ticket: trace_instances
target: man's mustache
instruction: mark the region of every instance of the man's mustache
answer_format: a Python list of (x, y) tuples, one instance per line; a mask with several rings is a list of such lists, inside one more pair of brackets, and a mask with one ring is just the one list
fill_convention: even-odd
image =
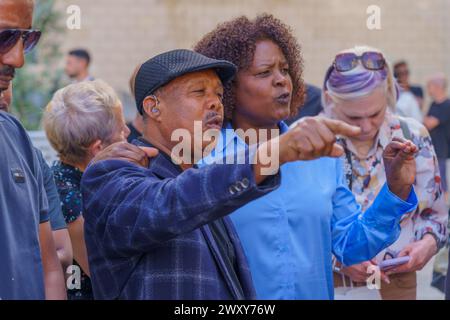
[(15, 73), (15, 69), (12, 67), (7, 65), (0, 68), (0, 76), (9, 77), (14, 77)]
[(220, 116), (220, 114), (216, 112), (212, 111), (210, 112), (208, 112), (205, 117), (204, 120), (206, 122), (215, 117)]

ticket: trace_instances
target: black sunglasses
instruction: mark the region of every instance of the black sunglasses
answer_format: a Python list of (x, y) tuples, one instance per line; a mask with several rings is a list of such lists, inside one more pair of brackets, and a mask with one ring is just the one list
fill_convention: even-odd
[(24, 52), (27, 53), (33, 49), (39, 41), (41, 34), (41, 32), (37, 30), (23, 29), (8, 29), (0, 31), (0, 54), (4, 54), (12, 49), (17, 43), (21, 39), (23, 40), (23, 44)]
[(333, 64), (336, 70), (340, 72), (344, 72), (349, 71), (357, 67), (359, 60), (365, 68), (369, 70), (381, 70), (385, 67), (386, 63), (385, 59), (382, 54), (378, 52), (371, 51), (369, 52), (365, 52), (360, 56), (355, 55), (357, 54), (351, 53), (343, 53), (336, 56)]

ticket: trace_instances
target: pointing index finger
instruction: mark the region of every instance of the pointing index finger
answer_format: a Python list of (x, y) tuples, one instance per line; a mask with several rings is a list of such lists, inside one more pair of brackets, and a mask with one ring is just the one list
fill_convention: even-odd
[(361, 133), (361, 129), (358, 127), (350, 125), (344, 122), (339, 120), (329, 119), (324, 118), (324, 122), (327, 127), (336, 135), (340, 135), (348, 137), (353, 137), (358, 135)]

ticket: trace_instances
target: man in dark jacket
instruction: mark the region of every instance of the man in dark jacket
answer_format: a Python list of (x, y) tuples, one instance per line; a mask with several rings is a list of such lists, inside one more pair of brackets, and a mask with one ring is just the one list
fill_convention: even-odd
[[(322, 118), (308, 119), (295, 128), (266, 142), (252, 144), (241, 153), (237, 153), (238, 164), (230, 164), (228, 157), (225, 164), (214, 164), (199, 168), (194, 164), (212, 151), (210, 141), (218, 143), (224, 112), (222, 102), (223, 86), (236, 72), (235, 66), (229, 62), (211, 59), (189, 50), (174, 50), (157, 56), (144, 63), (137, 72), (134, 91), (137, 106), (144, 119), (143, 137), (133, 143), (143, 148), (152, 146), (161, 153), (144, 166), (140, 160), (144, 152), (137, 147), (123, 142), (106, 148), (96, 156), (82, 178), (82, 188), (85, 211), (85, 234), (95, 298), (101, 299), (253, 299), (255, 294), (246, 260), (239, 239), (227, 215), (251, 201), (275, 189), (280, 184), (279, 166), (287, 162), (315, 159), (319, 157), (341, 157), (344, 149), (336, 143), (336, 135), (353, 136), (360, 134), (360, 129), (340, 121)], [(398, 147), (392, 147), (392, 157), (397, 173), (406, 162), (406, 154), (414, 152), (404, 143), (398, 143)], [(268, 153), (280, 155), (271, 159), (277, 163), (266, 162)], [(398, 179), (399, 187), (404, 188), (402, 179)], [(113, 152), (116, 147), (122, 152)], [(179, 149), (181, 137), (183, 147)]]
[(229, 62), (210, 59), (188, 50), (176, 50), (155, 57), (142, 65), (136, 77), (135, 92), (137, 106), (145, 121), (144, 136), (134, 144), (156, 147), (160, 152), (146, 169), (131, 163), (117, 160), (101, 161), (90, 166), (84, 174), (82, 184), (85, 213), (85, 234), (94, 293), (96, 299), (250, 299), (255, 297), (251, 276), (240, 243), (227, 215), (246, 203), (271, 191), (279, 185), (280, 175), (263, 177), (257, 173), (258, 165), (215, 165), (200, 169), (186, 162), (176, 165), (170, 155), (175, 143), (170, 139), (172, 132), (178, 128), (184, 128), (192, 133), (194, 121), (203, 121), (203, 131), (210, 129), (220, 129), (223, 120), (223, 107), (221, 102), (222, 84), (234, 76), (235, 66)]

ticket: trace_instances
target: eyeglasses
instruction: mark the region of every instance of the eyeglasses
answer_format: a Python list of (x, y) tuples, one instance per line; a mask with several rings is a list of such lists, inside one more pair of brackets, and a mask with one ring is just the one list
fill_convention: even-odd
[(39, 41), (41, 34), (41, 32), (37, 30), (21, 29), (7, 29), (0, 32), (0, 54), (4, 54), (13, 48), (21, 38), (23, 40), (23, 44), (24, 52), (27, 53), (33, 49)]
[(346, 53), (338, 54), (335, 58), (333, 65), (336, 70), (340, 72), (344, 72), (352, 70), (358, 66), (359, 60), (365, 68), (369, 70), (382, 70), (386, 65), (386, 61), (382, 54), (378, 52), (365, 52), (360, 56), (355, 55), (357, 54), (351, 53)]

